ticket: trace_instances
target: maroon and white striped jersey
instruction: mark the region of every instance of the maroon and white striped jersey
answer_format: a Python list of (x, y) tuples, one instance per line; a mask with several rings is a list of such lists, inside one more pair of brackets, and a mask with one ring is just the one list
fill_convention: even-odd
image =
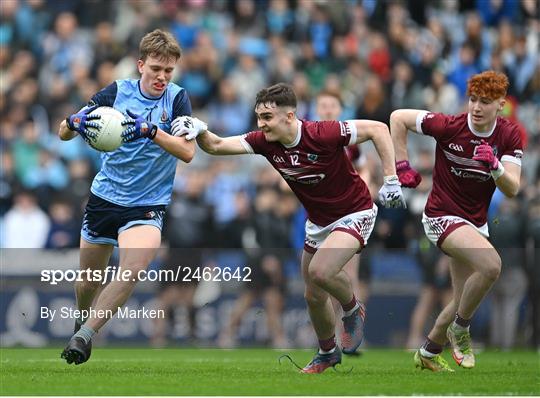
[(429, 217), (447, 216), (451, 215), (461, 217), (480, 227), (487, 223), (487, 211), (496, 186), (490, 172), (489, 167), (481, 162), (472, 159), (478, 146), (483, 139), (492, 147), (498, 159), (504, 162), (510, 162), (520, 165), (523, 152), (521, 137), (517, 125), (502, 117), (497, 117), (495, 125), (491, 131), (483, 133), (474, 131), (470, 118), (467, 113), (456, 115), (447, 115), (439, 113), (422, 112), (417, 116), (416, 125), (418, 133), (433, 136), (437, 142), (435, 164), (433, 175), (433, 187), (425, 208), (425, 214)]
[(372, 208), (373, 204), (367, 186), (354, 169), (343, 147), (355, 143), (357, 134), (355, 125), (347, 121), (313, 121), (299, 120), (297, 139), (290, 145), (285, 146), (278, 142), (267, 142), (262, 131), (253, 131), (246, 134), (242, 137), (242, 143), (248, 152), (263, 155), (282, 176), (291, 188), (305, 208), (308, 214), (308, 218), (316, 225), (325, 226), (349, 214)]

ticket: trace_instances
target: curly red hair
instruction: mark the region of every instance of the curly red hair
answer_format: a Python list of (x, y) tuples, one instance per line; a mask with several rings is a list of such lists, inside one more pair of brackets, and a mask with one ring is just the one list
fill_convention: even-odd
[(509, 86), (509, 80), (505, 74), (493, 71), (485, 71), (479, 74), (472, 76), (468, 81), (467, 92), (467, 96), (475, 95), (476, 96), (486, 98), (493, 100), (500, 98), (505, 97)]

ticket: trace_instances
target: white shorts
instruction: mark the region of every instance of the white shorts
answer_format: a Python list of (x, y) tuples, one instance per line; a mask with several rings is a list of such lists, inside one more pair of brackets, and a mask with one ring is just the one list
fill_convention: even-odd
[(308, 253), (315, 253), (316, 251), (332, 231), (342, 231), (348, 233), (358, 239), (361, 249), (366, 245), (374, 227), (378, 209), (374, 203), (372, 209), (365, 210), (347, 215), (324, 227), (319, 226), (313, 223), (308, 219), (305, 225), (305, 231), (306, 235), (305, 239), (304, 248)]
[(476, 226), (469, 221), (457, 216), (427, 217), (424, 212), (422, 219), (425, 233), (428, 239), (435, 245), (439, 247), (441, 246), (444, 240), (451, 232), (464, 225), (470, 225), (483, 236), (487, 238), (489, 237), (488, 227), (487, 223), (480, 227)]

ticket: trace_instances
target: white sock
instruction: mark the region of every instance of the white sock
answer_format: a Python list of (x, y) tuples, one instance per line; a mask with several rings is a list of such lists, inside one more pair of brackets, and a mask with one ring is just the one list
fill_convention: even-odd
[(325, 355), (330, 354), (334, 352), (335, 352), (336, 348), (337, 347), (335, 347), (328, 351), (325, 351), (320, 348), (319, 349), (319, 354)]
[(348, 317), (349, 316), (355, 311), (359, 308), (360, 304), (358, 300), (357, 299), (356, 304), (352, 309), (348, 311), (344, 311), (343, 314), (344, 317)]
[(420, 355), (427, 358), (432, 358), (438, 355), (430, 352), (426, 350), (422, 347), (421, 349), (420, 347)]

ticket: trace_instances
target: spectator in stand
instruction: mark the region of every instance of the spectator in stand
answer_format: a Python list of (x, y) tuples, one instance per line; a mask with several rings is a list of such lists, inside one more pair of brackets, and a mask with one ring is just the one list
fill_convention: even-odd
[(77, 248), (79, 245), (79, 223), (74, 217), (74, 210), (71, 204), (63, 199), (53, 201), (48, 210), (51, 218), (50, 226), (45, 247), (49, 249), (56, 249)]
[(28, 191), (21, 191), (15, 195), (13, 207), (5, 214), (3, 221), (2, 242), (2, 248), (42, 248), (46, 246), (47, 236), (50, 226), (50, 221), (48, 215), (38, 207), (36, 196)]
[(209, 103), (208, 108), (209, 123), (214, 126), (218, 126), (225, 135), (232, 135), (239, 131), (243, 131), (248, 129), (252, 111), (243, 97), (239, 95), (236, 87), (230, 79), (223, 79), (218, 84), (218, 94), (217, 98)]

